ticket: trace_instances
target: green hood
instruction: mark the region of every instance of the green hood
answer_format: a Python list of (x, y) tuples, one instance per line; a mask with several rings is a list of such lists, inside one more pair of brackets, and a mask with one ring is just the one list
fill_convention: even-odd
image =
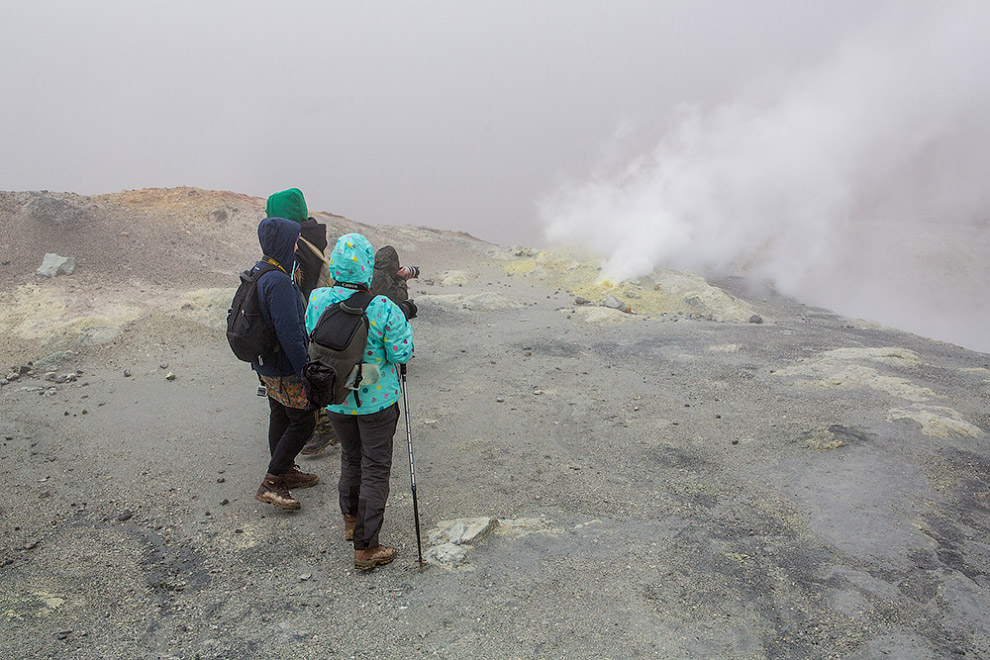
[(287, 219), (300, 223), (308, 219), (309, 215), (304, 195), (298, 188), (290, 188), (290, 189), (273, 194), (267, 199), (266, 212), (267, 217), (275, 217)]
[(366, 285), (371, 282), (373, 276), (374, 258), (374, 253), (371, 243), (362, 234), (350, 233), (342, 236), (338, 239), (329, 258), (329, 268), (331, 275), (335, 281)]

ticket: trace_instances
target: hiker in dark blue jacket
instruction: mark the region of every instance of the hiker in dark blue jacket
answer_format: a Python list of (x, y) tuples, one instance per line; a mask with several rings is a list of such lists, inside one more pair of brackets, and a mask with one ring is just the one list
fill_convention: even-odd
[(300, 224), (286, 219), (269, 217), (261, 221), (258, 228), (259, 241), (264, 255), (254, 269), (270, 264), (278, 267), (262, 275), (258, 281), (257, 291), (262, 315), (277, 340), (276, 350), (251, 364), (265, 387), (270, 407), (268, 438), (271, 458), (266, 475), (256, 494), (256, 499), (287, 509), (299, 509), (302, 505), (290, 494), (289, 489), (311, 487), (319, 481), (317, 475), (301, 472), (293, 461), (315, 428), (315, 413), (307, 410), (308, 404), (300, 377), (307, 358), (307, 336), (304, 325), (305, 307), (301, 293), (291, 277), (294, 263), (294, 255), (300, 233)]

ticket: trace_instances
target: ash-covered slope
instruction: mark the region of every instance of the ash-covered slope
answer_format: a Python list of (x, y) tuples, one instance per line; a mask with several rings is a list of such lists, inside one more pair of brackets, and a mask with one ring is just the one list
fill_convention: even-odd
[[(990, 656), (990, 446), (990, 362), (987, 355), (850, 319), (730, 280), (715, 287), (690, 274), (658, 272), (637, 282), (597, 283), (592, 265), (559, 253), (500, 248), (462, 235), (411, 227), (366, 227), (333, 216), (333, 231), (357, 228), (424, 271), (410, 288), (420, 306), (408, 392), (427, 568), (419, 572), (402, 421), (382, 541), (400, 548), (399, 560), (368, 575), (356, 574), (337, 508), (338, 449), (300, 460), (322, 483), (297, 494), (304, 508), (296, 514), (276, 511), (252, 499), (267, 460), (267, 406), (249, 369), (231, 356), (219, 327), (238, 271), (253, 262), (261, 200), (182, 190), (136, 192), (187, 215), (117, 214), (125, 202), (77, 201), (109, 210), (100, 233), (148, 232), (113, 277), (102, 275), (86, 245), (77, 274), (33, 280), (40, 253), (5, 266), (0, 328), (21, 376), (0, 388), (0, 479), (8, 493), (0, 508), (0, 658), (40, 657), (493, 658), (948, 658)], [(210, 229), (233, 245), (229, 253), (189, 237), (222, 205), (244, 234)], [(169, 261), (187, 259), (175, 277), (167, 267), (156, 284), (132, 271), (148, 260)], [(176, 257), (167, 246), (178, 225), (191, 234), (175, 238), (188, 255)], [(452, 544), (452, 529), (486, 532)], [(22, 249), (11, 237), (7, 215), (2, 249)], [(602, 305), (609, 295), (631, 313)]]
[[(256, 228), (264, 213), (265, 200), (235, 193), (186, 188), (137, 190), (89, 197), (68, 193), (30, 192), (0, 192), (0, 276), (4, 285), (0, 291), (0, 350), (24, 360), (56, 350), (77, 350), (108, 345), (120, 339), (123, 331), (134, 330), (124, 345), (142, 344), (152, 335), (187, 333), (212, 341), (223, 324), (238, 274), (259, 259)], [(327, 225), (330, 237), (351, 231), (362, 231), (375, 241), (381, 234), (375, 229), (326, 212), (314, 212), (314, 217)], [(47, 252), (74, 259), (75, 268), (71, 275), (46, 278), (35, 274)], [(176, 330), (157, 321), (161, 313), (192, 322), (193, 326)], [(421, 235), (456, 241), (477, 242), (457, 233), (422, 230)], [(395, 229), (396, 238), (409, 230)]]
[[(132, 345), (171, 331), (157, 320), (163, 314), (196, 324), (179, 332), (211, 340), (222, 327), (239, 272), (260, 257), (255, 228), (264, 214), (264, 200), (235, 193), (176, 188), (141, 190), (87, 197), (69, 193), (29, 192), (0, 194), (0, 272), (6, 285), (0, 293), (0, 344), (21, 355), (107, 345), (121, 338), (122, 332), (144, 326), (147, 332), (134, 331), (124, 344)], [(565, 253), (502, 249), (461, 233), (413, 227), (373, 227), (325, 212), (314, 212), (314, 217), (326, 224), (329, 239), (350, 231), (361, 231), (376, 245), (394, 244), (408, 261), (436, 264), (443, 284), (461, 284), (477, 277), (477, 260), (497, 262), (505, 275), (537, 280), (585, 300), (574, 312), (594, 322), (630, 320), (612, 312), (623, 308), (638, 315), (703, 317), (712, 320), (745, 322), (754, 315), (749, 305), (689, 273), (658, 272), (646, 282), (599, 283), (597, 264), (577, 261)], [(74, 259), (75, 267), (70, 276), (40, 277), (35, 272), (47, 252)], [(481, 308), (501, 305), (496, 292), (490, 291)], [(439, 304), (460, 303), (456, 297), (436, 299)]]

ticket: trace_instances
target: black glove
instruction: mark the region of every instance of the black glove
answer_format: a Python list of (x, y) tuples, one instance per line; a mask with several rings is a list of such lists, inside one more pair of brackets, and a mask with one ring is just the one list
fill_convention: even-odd
[(413, 300), (409, 299), (410, 300), (403, 301), (399, 303), (399, 307), (403, 312), (407, 320), (411, 320), (417, 316), (418, 309)]

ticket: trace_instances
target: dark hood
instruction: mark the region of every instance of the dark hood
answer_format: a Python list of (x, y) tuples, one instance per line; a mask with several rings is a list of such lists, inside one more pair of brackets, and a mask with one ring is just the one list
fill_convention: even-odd
[(394, 247), (390, 246), (384, 246), (375, 253), (375, 259), (374, 268), (382, 270), (390, 275), (394, 275), (399, 268), (399, 257)]
[(265, 218), (259, 225), (258, 230), (259, 242), (264, 255), (271, 257), (287, 272), (291, 271), (294, 261), (295, 244), (300, 234), (300, 224), (283, 218)]

